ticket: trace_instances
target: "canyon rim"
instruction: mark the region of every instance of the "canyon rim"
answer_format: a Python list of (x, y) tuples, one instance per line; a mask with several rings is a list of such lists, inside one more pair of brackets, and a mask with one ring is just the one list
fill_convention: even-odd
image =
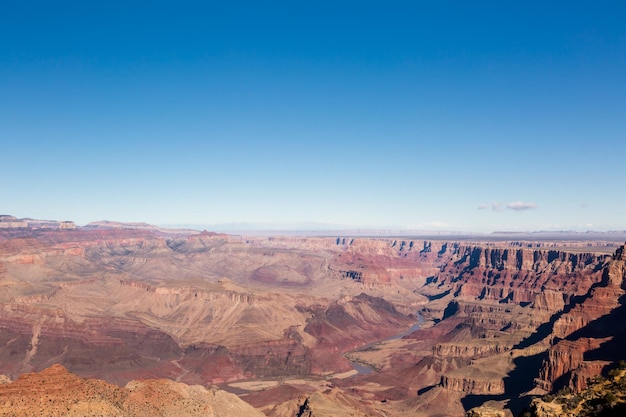
[(454, 238), (327, 236), (246, 236), (161, 228), (143, 224), (99, 222), (81, 226), (66, 222), (19, 219), (8, 215), (0, 217), (0, 362), (2, 415), (27, 415), (44, 409), (51, 415), (160, 415), (375, 416), (461, 416), (487, 406), (515, 416), (535, 398), (566, 388), (578, 393), (586, 389), (589, 380), (612, 370), (623, 357), (624, 246), (620, 235), (588, 238), (582, 233), (561, 238), (508, 239), (486, 235)]

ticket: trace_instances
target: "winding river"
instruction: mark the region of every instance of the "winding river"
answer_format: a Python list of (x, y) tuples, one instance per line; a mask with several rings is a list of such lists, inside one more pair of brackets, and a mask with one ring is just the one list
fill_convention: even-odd
[[(266, 383), (268, 388), (280, 384), (280, 378), (269, 378), (265, 380), (246, 380), (242, 381), (218, 384), (218, 386), (226, 391), (239, 395), (247, 394), (251, 392), (259, 391)], [(346, 356), (352, 353), (357, 352), (387, 341), (401, 338), (412, 333), (420, 328), (424, 322), (423, 317), (417, 312), (417, 322), (413, 324), (410, 328), (400, 333), (391, 336), (384, 339), (368, 343), (345, 354)], [(370, 374), (376, 370), (371, 367), (363, 363), (350, 361), (350, 365), (358, 372), (349, 377), (354, 377), (358, 375), (365, 375)], [(251, 388), (245, 387), (246, 386), (239, 383), (241, 382), (256, 382), (257, 386), (251, 385)], [(311, 375), (308, 376), (310, 379)]]
[[(412, 333), (420, 328), (424, 322), (424, 319), (418, 311), (417, 314), (417, 322), (404, 332), (399, 333), (378, 341), (368, 343), (362, 346), (347, 353), (348, 356), (351, 353), (362, 351), (381, 343), (387, 341), (399, 339)], [(351, 365), (358, 373), (352, 376), (371, 374), (375, 369), (363, 363), (351, 361), (346, 355)]]

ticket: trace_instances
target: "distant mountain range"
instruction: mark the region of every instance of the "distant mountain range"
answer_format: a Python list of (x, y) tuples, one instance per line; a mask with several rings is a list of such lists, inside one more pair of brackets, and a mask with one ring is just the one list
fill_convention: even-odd
[(58, 228), (71, 229), (79, 227), (93, 229), (130, 229), (159, 231), (171, 233), (189, 234), (204, 230), (237, 235), (262, 236), (343, 236), (366, 237), (404, 237), (434, 239), (442, 238), (462, 240), (470, 239), (493, 240), (531, 240), (535, 241), (570, 240), (580, 241), (595, 240), (604, 240), (618, 242), (626, 241), (626, 230), (595, 231), (591, 230), (586, 231), (566, 230), (560, 231), (552, 230), (530, 231), (496, 231), (488, 233), (461, 231), (390, 228), (356, 228), (352, 226), (326, 223), (305, 223), (289, 224), (267, 223), (216, 223), (198, 224), (194, 223), (154, 225), (142, 222), (121, 222), (106, 220), (91, 222), (84, 226), (77, 226), (73, 221), (42, 220), (27, 218), (20, 218), (10, 215), (0, 215), (0, 228), (41, 228), (53, 229)]

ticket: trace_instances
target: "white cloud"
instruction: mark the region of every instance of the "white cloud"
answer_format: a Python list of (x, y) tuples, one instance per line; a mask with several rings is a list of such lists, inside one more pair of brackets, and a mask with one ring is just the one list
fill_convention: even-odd
[(536, 209), (537, 207), (536, 203), (529, 202), (515, 201), (517, 202), (512, 202), (507, 204), (507, 209), (509, 209), (517, 211), (522, 211)]
[(477, 210), (491, 210), (500, 212), (506, 209), (514, 210), (516, 211), (520, 211), (536, 209), (537, 207), (536, 203), (528, 202), (517, 201), (509, 203), (505, 206), (498, 202), (493, 202), (489, 204), (485, 203), (479, 205)]
[(501, 204), (497, 202), (493, 202), (489, 204), (484, 203), (479, 205), (478, 208), (479, 210), (483, 210), (490, 209), (496, 211), (502, 211), (503, 209)]

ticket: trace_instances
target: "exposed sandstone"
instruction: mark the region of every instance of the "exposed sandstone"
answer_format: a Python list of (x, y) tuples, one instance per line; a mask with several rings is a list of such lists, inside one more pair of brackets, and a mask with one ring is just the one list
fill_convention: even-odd
[(584, 354), (589, 351), (598, 348), (604, 340), (600, 340), (591, 338), (582, 338), (574, 341), (566, 340), (561, 341), (552, 347), (548, 352), (548, 357), (538, 377), (542, 380), (553, 382), (557, 380), (573, 370), (578, 368), (584, 361)]
[(488, 406), (479, 406), (481, 407), (476, 407), (470, 410), (466, 413), (466, 417), (509, 417), (511, 414), (503, 410)]
[[(608, 363), (621, 359), (618, 346), (621, 342), (621, 338), (626, 328), (624, 307), (622, 303), (625, 292), (623, 288), (626, 275), (626, 263), (624, 259), (624, 245), (616, 251), (611, 262), (604, 268), (601, 282), (589, 290), (588, 294), (584, 297), (567, 312), (557, 319), (553, 328), (554, 345), (550, 348), (548, 356), (541, 369), (537, 385), (548, 391), (553, 390), (555, 383), (558, 387), (564, 385), (578, 391), (585, 389), (587, 378), (599, 374)], [(590, 352), (594, 352), (592, 359), (588, 358)], [(619, 336), (620, 340), (612, 340)]]
[(624, 380), (625, 372), (623, 361), (617, 368), (613, 368), (608, 374), (608, 378), (598, 377), (591, 378), (589, 386), (578, 392), (565, 389), (555, 394), (533, 399), (531, 405), (531, 417), (551, 417), (555, 416), (572, 417), (617, 416), (622, 416), (626, 411), (626, 384)]
[[(599, 265), (607, 256), (590, 253), (567, 253), (559, 251), (506, 248), (488, 248), (477, 246), (460, 247), (453, 260), (445, 264), (432, 282), (440, 287), (448, 285), (458, 297), (503, 301), (515, 303), (536, 303), (537, 308), (549, 308), (555, 311), (563, 307), (563, 303), (568, 302), (570, 297), (586, 293), (593, 284), (601, 280), (601, 272), (597, 271)], [(566, 298), (562, 301), (558, 298), (557, 292)], [(543, 294), (545, 290), (553, 292), (548, 296)]]
[(493, 395), (503, 394), (505, 390), (504, 384), (501, 378), (490, 379), (462, 378), (457, 378), (446, 375), (443, 375), (441, 381), (441, 386), (444, 388), (469, 394), (482, 395), (488, 394)]
[(483, 343), (473, 344), (441, 343), (443, 344), (437, 344), (433, 349), (433, 354), (439, 356), (448, 356), (472, 358), (484, 357), (505, 352), (511, 349), (510, 347), (505, 345), (501, 345), (497, 343), (487, 344)]
[(14, 382), (0, 385), (0, 416), (44, 415), (52, 417), (57, 416), (97, 416), (101, 415), (127, 417), (178, 416), (263, 416), (263, 414), (234, 395), (219, 390), (187, 385), (166, 380), (133, 381), (123, 388), (98, 380), (81, 378), (70, 373), (60, 365), (55, 365), (38, 373), (23, 374)]

